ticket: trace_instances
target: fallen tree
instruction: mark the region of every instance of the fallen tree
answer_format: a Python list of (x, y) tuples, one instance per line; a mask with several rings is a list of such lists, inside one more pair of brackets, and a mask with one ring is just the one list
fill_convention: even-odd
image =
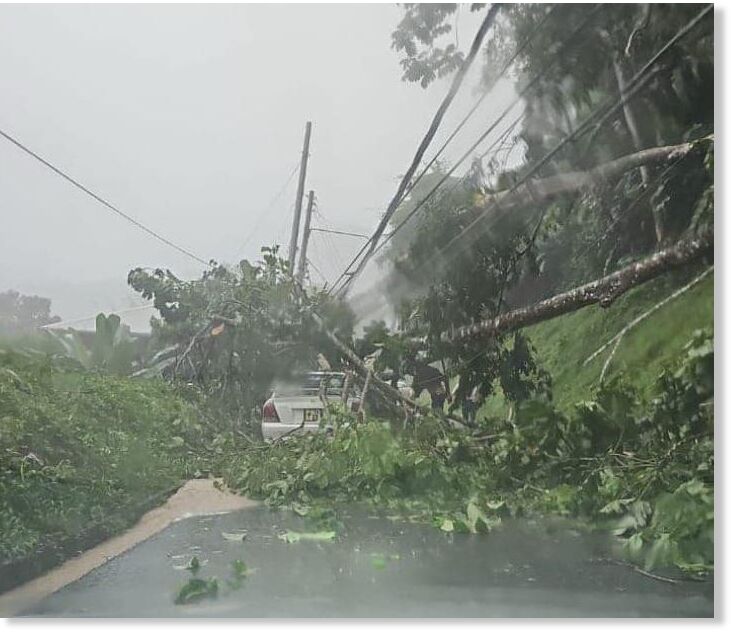
[(698, 236), (680, 241), (674, 245), (597, 280), (544, 300), (530, 306), (505, 313), (496, 317), (444, 332), (439, 336), (443, 342), (450, 342), (479, 335), (492, 336), (502, 334), (535, 324), (596, 304), (607, 307), (622, 294), (673, 269), (691, 263), (713, 252), (713, 230), (709, 230)]
[[(420, 412), (424, 415), (435, 415), (434, 411), (417, 403), (404, 395), (397, 389), (375, 376), (362, 359), (349, 347), (338, 338), (326, 325), (323, 320), (316, 312), (312, 311), (311, 316), (314, 321), (351, 364), (359, 375), (373, 385), (387, 402), (402, 402), (412, 410)], [(472, 426), (464, 421), (447, 416), (443, 416), (445, 421), (462, 426)]]
[(599, 379), (599, 383), (602, 384), (608, 368), (624, 336), (632, 329), (664, 306), (692, 288), (714, 271), (714, 266), (710, 266), (686, 285), (671, 294), (631, 321), (624, 327), (613, 337), (598, 349), (589, 357), (583, 363), (585, 366), (608, 347), (613, 344), (612, 350), (605, 361)]
[(495, 193), (484, 197), (477, 209), (482, 215), (495, 207), (501, 212), (538, 203), (549, 202), (561, 195), (575, 192), (598, 183), (615, 178), (633, 169), (659, 163), (677, 160), (687, 155), (701, 143), (713, 142), (714, 138), (712, 135), (699, 140), (675, 145), (645, 149), (602, 164), (588, 171), (570, 172), (541, 179), (530, 179), (516, 188)]

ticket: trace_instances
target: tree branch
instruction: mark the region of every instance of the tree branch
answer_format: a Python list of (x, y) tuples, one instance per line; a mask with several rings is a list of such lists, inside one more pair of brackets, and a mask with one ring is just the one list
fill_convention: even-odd
[[(609, 346), (614, 342), (615, 344), (614, 351), (619, 344), (623, 336), (631, 329), (665, 305), (690, 289), (705, 278), (709, 274), (714, 271), (714, 266), (710, 266), (706, 270), (683, 287), (677, 290), (656, 304), (648, 310), (630, 322), (625, 326), (613, 337), (588, 357), (583, 364), (585, 366), (595, 358)], [(614, 353), (613, 351), (606, 363), (601, 375), (603, 376), (606, 370), (606, 367)]]
[[(370, 370), (359, 356), (336, 336), (326, 325), (323, 320), (316, 312), (312, 311), (310, 316), (326, 335), (341, 352), (352, 364), (360, 375), (365, 378), (369, 375)], [(388, 401), (400, 401), (408, 405), (411, 409), (420, 411), (422, 414), (427, 415), (435, 413), (425, 407), (421, 406), (413, 400), (403, 395), (400, 391), (389, 384), (383, 381), (371, 373), (371, 383), (381, 394)], [(448, 416), (440, 417), (440, 419), (446, 420), (453, 424), (461, 426), (471, 426), (464, 422)]]
[(690, 263), (713, 252), (713, 231), (709, 230), (697, 237), (680, 241), (671, 247), (657, 252), (649, 257), (629, 265), (607, 276), (560, 294), (527, 307), (508, 312), (493, 319), (489, 319), (451, 331), (442, 332), (441, 338), (445, 343), (480, 335), (493, 336), (515, 330), (560, 316), (597, 303), (607, 308), (615, 299), (629, 290), (657, 277), (670, 270)]
[(437, 110), (429, 127), (416, 152), (411, 164), (402, 178), (396, 193), (366, 246), (367, 250), (363, 258), (351, 275), (348, 283), (352, 284), (363, 269), (377, 247), (379, 240), (409, 189), (413, 177), (428, 147), (436, 133), (446, 112), (459, 90), (461, 85), (480, 49), (487, 33), (496, 19), (503, 5), (496, 3), (491, 6), (477, 31), (469, 52), (453, 79), (448, 92)]
[[(680, 158), (691, 152), (699, 141), (695, 141), (676, 145), (650, 148), (627, 155), (600, 165), (591, 170), (578, 172), (570, 172), (542, 179), (530, 179), (514, 190), (499, 192), (486, 197), (476, 210), (483, 212), (496, 204), (502, 212), (513, 208), (527, 206), (550, 201), (561, 195), (574, 192), (602, 181), (612, 179), (632, 169), (652, 164)], [(713, 142), (714, 138), (712, 135), (701, 140)]]

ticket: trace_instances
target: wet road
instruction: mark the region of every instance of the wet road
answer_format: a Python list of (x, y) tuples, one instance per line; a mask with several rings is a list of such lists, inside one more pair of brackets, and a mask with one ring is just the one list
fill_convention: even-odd
[[(308, 531), (306, 521), (290, 512), (272, 512), (263, 506), (228, 514), (182, 520), (35, 605), (22, 615), (40, 617), (511, 617), (711, 617), (713, 613), (713, 587), (711, 583), (666, 584), (645, 577), (626, 567), (593, 561), (609, 554), (607, 537), (524, 522), (508, 524), (487, 535), (447, 535), (432, 527), (373, 518), (358, 510), (343, 519), (345, 524), (333, 541), (288, 543), (277, 537), (287, 530)], [(195, 554), (203, 564), (197, 577), (219, 579), (219, 595), (190, 605), (176, 605), (173, 599), (192, 574), (181, 567)], [(239, 558), (252, 570), (237, 589), (230, 586), (232, 562)], [(244, 541), (231, 536), (246, 531)]]

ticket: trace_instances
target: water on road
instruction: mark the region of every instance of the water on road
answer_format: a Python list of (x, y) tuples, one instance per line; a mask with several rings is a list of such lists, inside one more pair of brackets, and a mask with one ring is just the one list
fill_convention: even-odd
[[(344, 526), (332, 541), (286, 542), (278, 537), (288, 530), (307, 532), (310, 525), (290, 511), (275, 512), (260, 506), (227, 514), (183, 519), (38, 603), (21, 615), (60, 617), (426, 617), (711, 617), (713, 613), (713, 583), (664, 583), (646, 577), (629, 568), (599, 561), (609, 554), (609, 537), (526, 521), (508, 523), (487, 535), (448, 535), (429, 526), (391, 521), (354, 508), (344, 519)], [(195, 555), (202, 564), (198, 578), (218, 578), (219, 594), (185, 606), (173, 603), (178, 590), (193, 576), (183, 567)], [(240, 584), (232, 578), (232, 561), (239, 559), (252, 571)]]

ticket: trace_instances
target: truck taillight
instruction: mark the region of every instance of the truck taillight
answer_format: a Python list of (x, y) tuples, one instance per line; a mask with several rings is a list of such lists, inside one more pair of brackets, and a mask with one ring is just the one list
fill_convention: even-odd
[(280, 420), (273, 402), (271, 399), (265, 402), (262, 408), (262, 417), (265, 422), (280, 422)]

